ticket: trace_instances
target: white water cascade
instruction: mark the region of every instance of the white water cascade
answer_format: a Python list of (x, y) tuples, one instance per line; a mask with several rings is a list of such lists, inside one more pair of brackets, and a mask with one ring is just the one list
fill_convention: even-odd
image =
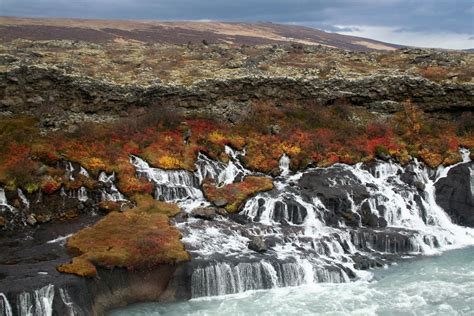
[[(248, 200), (239, 216), (246, 221), (235, 221), (219, 215), (213, 222), (192, 218), (176, 224), (183, 234), (183, 242), (193, 258), (191, 285), (193, 297), (229, 294), (254, 289), (291, 286), (317, 282), (346, 282), (352, 279), (369, 279), (371, 274), (367, 269), (388, 264), (397, 258), (408, 255), (433, 254), (446, 249), (474, 244), (474, 230), (455, 225), (436, 203), (434, 193), (434, 183), (447, 174), (451, 167), (441, 168), (434, 172), (416, 161), (406, 167), (390, 162), (378, 161), (371, 166), (360, 164), (353, 166), (338, 164), (325, 169), (315, 168), (291, 175), (288, 157), (284, 156), (280, 160), (281, 175), (275, 179), (275, 189), (269, 192), (261, 193)], [(238, 159), (240, 154), (233, 153), (229, 163), (216, 162), (200, 153), (195, 174), (184, 171), (167, 171), (149, 167), (147, 163), (136, 157), (131, 158), (138, 174), (146, 177), (157, 185), (173, 188), (179, 187), (182, 193), (178, 198), (171, 194), (160, 198), (170, 201), (177, 201), (187, 213), (194, 208), (210, 205), (203, 197), (198, 185), (207, 177), (215, 179), (218, 186), (238, 181), (252, 172), (242, 167)], [(249, 249), (249, 245), (255, 237), (263, 238), (268, 246), (265, 251), (259, 252)], [(403, 175), (410, 175), (412, 183), (407, 182)], [(320, 183), (314, 190), (305, 186)], [(467, 156), (463, 151), (464, 163), (468, 162)]]
[(0, 293), (0, 310), (3, 312), (2, 315), (7, 316), (13, 316), (13, 314), (11, 306), (8, 300), (4, 294), (2, 293)]
[(0, 210), (4, 209), (11, 210), (14, 208), (10, 205), (9, 205), (5, 194), (5, 190), (4, 189), (0, 187)]
[(249, 175), (251, 172), (243, 167), (239, 160), (240, 157), (245, 155), (245, 151), (236, 151), (228, 146), (225, 146), (225, 152), (229, 157), (228, 163), (224, 163), (212, 160), (200, 152), (196, 164), (196, 175), (201, 183), (207, 178), (215, 180), (218, 186), (221, 186), (235, 182), (247, 175)]
[(131, 156), (131, 163), (135, 166), (138, 177), (144, 177), (156, 185), (154, 194), (156, 199), (171, 202), (182, 202), (186, 200), (199, 200), (203, 199), (203, 195), (199, 187), (199, 182), (195, 175), (188, 171), (184, 170), (167, 170), (150, 167), (148, 163), (136, 156)]
[[(121, 201), (126, 201), (126, 199), (124, 195), (120, 193), (120, 192), (115, 185), (114, 180), (115, 182), (115, 175), (113, 172), (109, 177), (105, 172), (101, 172), (99, 176), (99, 180), (103, 185), (104, 183), (104, 187), (101, 191), (101, 199), (104, 201), (114, 201), (118, 202)], [(81, 193), (84, 194), (84, 192)], [(81, 197), (84, 198), (84, 196)]]

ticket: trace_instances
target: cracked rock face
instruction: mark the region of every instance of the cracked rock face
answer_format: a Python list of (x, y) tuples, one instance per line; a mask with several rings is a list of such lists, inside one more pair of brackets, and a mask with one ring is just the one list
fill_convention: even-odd
[(423, 78), (404, 75), (374, 75), (355, 80), (337, 79), (322, 80), (318, 79), (255, 77), (246, 77), (227, 80), (206, 80), (190, 86), (159, 84), (150, 86), (132, 85), (121, 85), (84, 76), (68, 75), (57, 69), (32, 66), (23, 66), (0, 75), (0, 111), (15, 114), (25, 113), (43, 117), (44, 127), (55, 129), (83, 121), (104, 122), (111, 121), (121, 116), (133, 115), (141, 111), (152, 111), (160, 106), (170, 106), (189, 116), (204, 114), (227, 122), (237, 122), (251, 113), (251, 109), (262, 100), (276, 103), (290, 101), (300, 103), (311, 103), (329, 106), (339, 99), (344, 98), (355, 106), (365, 107), (369, 111), (387, 114), (395, 112), (401, 108), (401, 102), (409, 98), (424, 111), (439, 114), (472, 111), (474, 96), (474, 85), (469, 83), (448, 83), (438, 84)]

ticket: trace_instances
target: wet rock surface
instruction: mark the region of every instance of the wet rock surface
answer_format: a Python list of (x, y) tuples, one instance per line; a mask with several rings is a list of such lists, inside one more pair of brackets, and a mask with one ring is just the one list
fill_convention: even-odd
[(194, 209), (191, 213), (191, 214), (193, 217), (207, 220), (211, 220), (215, 219), (218, 213), (218, 210), (214, 208), (210, 207), (206, 208), (200, 208)]
[(453, 221), (461, 225), (474, 227), (474, 164), (472, 161), (471, 163), (459, 165), (451, 169), (448, 173), (447, 177), (439, 180), (436, 184), (436, 201), (449, 215)]
[(266, 251), (267, 251), (267, 247), (265, 241), (262, 237), (258, 236), (251, 238), (248, 248), (257, 252), (262, 253)]
[[(471, 172), (472, 162), (459, 164), (447, 172), (447, 177), (436, 181), (437, 173), (416, 161), (404, 167), (392, 162), (380, 161), (365, 165), (352, 166), (339, 164), (326, 168), (313, 168), (297, 174), (291, 173), (271, 179), (276, 183), (272, 190), (256, 194), (243, 203), (239, 213), (229, 214), (213, 206), (204, 197), (200, 180), (206, 169), (210, 178), (230, 182), (239, 181), (238, 174), (253, 174), (240, 165), (234, 172), (229, 172), (228, 165), (237, 166), (239, 155), (231, 151), (229, 165), (202, 157), (196, 164), (196, 173), (152, 168), (144, 161), (136, 158), (133, 163), (141, 175), (153, 180), (159, 191), (155, 198), (180, 204), (182, 210), (172, 222), (182, 233), (182, 242), (191, 256), (191, 261), (177, 265), (163, 265), (151, 271), (128, 272), (122, 269), (109, 270), (99, 269), (97, 278), (85, 279), (58, 273), (54, 267), (71, 259), (60, 242), (46, 242), (73, 232), (96, 221), (100, 216), (81, 215), (69, 222), (40, 222), (20, 232), (12, 232), (1, 240), (0, 246), (9, 250), (0, 256), (0, 293), (5, 293), (14, 309), (25, 296), (22, 292), (33, 287), (43, 297), (47, 298), (54, 289), (54, 298), (49, 304), (59, 313), (68, 313), (72, 302), (79, 307), (77, 314), (102, 314), (105, 310), (128, 303), (143, 301), (155, 301), (166, 302), (204, 296), (230, 294), (250, 290), (299, 285), (315, 282), (345, 282), (367, 276), (368, 271), (406, 258), (434, 252), (457, 243), (459, 227), (446, 223), (434, 202), (435, 196), (433, 188), (450, 194), (437, 193), (436, 198), (461, 200), (470, 203), (466, 198), (471, 192), (472, 177)], [(468, 232), (461, 231), (462, 239), (471, 238)], [(104, 182), (104, 187), (111, 188), (113, 183)], [(464, 218), (459, 217), (460, 224), (466, 225)], [(29, 298), (30, 305), (34, 305), (33, 298)], [(17, 279), (14, 287), (8, 286)], [(55, 284), (52, 291), (48, 284)]]

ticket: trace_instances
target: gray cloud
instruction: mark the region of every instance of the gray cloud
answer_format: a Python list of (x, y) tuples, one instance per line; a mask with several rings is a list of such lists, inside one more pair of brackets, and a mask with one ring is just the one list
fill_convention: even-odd
[(175, 0), (0, 0), (0, 15), (50, 17), (108, 18), (131, 19), (197, 20), (202, 19), (234, 21), (269, 21), (304, 25), (332, 31), (349, 32), (348, 25), (355, 26), (361, 25), (397, 28), (401, 32), (443, 32), (474, 35), (474, 2), (469, 0), (318, 0)]

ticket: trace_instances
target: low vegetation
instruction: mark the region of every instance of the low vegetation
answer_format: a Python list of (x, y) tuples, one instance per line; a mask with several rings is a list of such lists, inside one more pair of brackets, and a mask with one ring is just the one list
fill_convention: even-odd
[(76, 256), (71, 263), (60, 265), (57, 271), (89, 277), (94, 277), (97, 273), (96, 267), (111, 268), (117, 267), (132, 270), (138, 270), (151, 269), (160, 264), (173, 263), (189, 260), (189, 256), (180, 240), (180, 232), (174, 227), (170, 226), (169, 217), (177, 214), (179, 210), (178, 205), (156, 201), (150, 196), (133, 196), (137, 204), (135, 208), (122, 212), (112, 211), (93, 226), (85, 228), (69, 238), (67, 245), (68, 250)]
[(243, 181), (225, 185), (221, 187), (217, 187), (214, 181), (209, 179), (204, 182), (203, 187), (206, 198), (210, 201), (216, 204), (222, 204), (228, 212), (232, 213), (237, 212), (242, 202), (259, 192), (273, 190), (273, 183), (271, 178), (265, 177), (247, 176)]
[(375, 52), (368, 54), (364, 52), (352, 52), (320, 46), (308, 46), (287, 44), (254, 46), (231, 44), (199, 44), (179, 45), (142, 43), (129, 41), (95, 44), (84, 42), (60, 41), (39, 41), (17, 40), (0, 45), (0, 54), (11, 54), (19, 61), (0, 66), (0, 71), (7, 71), (19, 64), (33, 64), (59, 68), (68, 73), (100, 78), (122, 84), (139, 84), (143, 85), (155, 83), (158, 78), (160, 82), (190, 85), (204, 79), (218, 79), (233, 78), (251, 75), (262, 75), (272, 77), (296, 77), (309, 76), (325, 79), (339, 75), (347, 77), (359, 77), (379, 73), (391, 72), (422, 76), (437, 82), (448, 80), (463, 82), (473, 81), (474, 55), (466, 52), (448, 52), (429, 50), (423, 50)]
[(20, 188), (29, 193), (40, 190), (48, 194), (56, 193), (60, 188), (77, 189), (82, 186), (91, 189), (97, 186), (96, 180), (81, 175), (71, 181), (59, 163), (66, 160), (80, 164), (96, 177), (104, 170), (108, 174), (115, 173), (119, 190), (128, 197), (152, 193), (153, 185), (145, 179), (136, 177), (134, 168), (130, 162), (130, 155), (137, 155), (145, 159), (153, 166), (165, 169), (195, 169), (194, 163), (199, 152), (224, 162), (228, 160), (224, 150), (226, 144), (237, 149), (247, 149), (242, 161), (247, 168), (273, 174), (279, 174), (278, 162), (283, 153), (291, 157), (291, 169), (296, 170), (312, 165), (324, 167), (339, 162), (350, 164), (380, 158), (386, 159), (390, 157), (404, 164), (408, 162), (410, 156), (418, 158), (434, 168), (441, 164), (448, 165), (458, 162), (460, 158), (458, 151), (459, 147), (474, 148), (472, 116), (468, 113), (453, 122), (431, 119), (407, 101), (404, 110), (384, 120), (342, 101), (332, 106), (285, 104), (277, 107), (270, 103), (263, 103), (256, 107), (248, 120), (237, 124), (223, 124), (210, 119), (197, 119), (187, 120), (178, 116), (144, 122), (127, 120), (108, 126), (99, 124), (82, 126), (81, 133), (71, 134), (58, 132), (40, 135), (35, 121), (30, 118), (2, 118), (0, 122), (3, 127), (0, 137), (0, 184), (10, 191)]

